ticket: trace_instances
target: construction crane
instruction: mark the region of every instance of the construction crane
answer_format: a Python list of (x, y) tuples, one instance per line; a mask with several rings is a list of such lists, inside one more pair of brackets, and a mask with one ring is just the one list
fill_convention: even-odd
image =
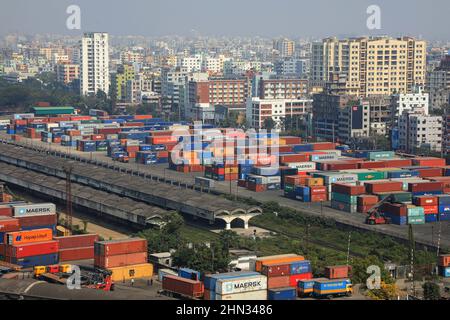
[(390, 224), (390, 218), (386, 217), (378, 210), (380, 206), (387, 202), (389, 202), (393, 199), (392, 195), (389, 196), (380, 201), (371, 208), (369, 209), (367, 213), (366, 224), (374, 225), (383, 224)]
[(69, 165), (68, 166), (64, 166), (63, 169), (66, 175), (66, 225), (65, 236), (69, 236), (72, 231), (72, 201), (71, 180), (71, 176), (73, 168), (73, 166)]

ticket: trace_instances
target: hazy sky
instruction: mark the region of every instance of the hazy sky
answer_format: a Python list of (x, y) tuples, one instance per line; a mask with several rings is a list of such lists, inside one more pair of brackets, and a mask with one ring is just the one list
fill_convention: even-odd
[[(115, 35), (142, 35), (149, 36), (172, 35), (191, 35), (194, 28), (202, 35), (251, 36), (255, 35), (273, 37), (281, 35), (293, 37), (343, 35), (362, 35), (385, 34), (395, 36), (402, 34), (434, 39), (450, 40), (450, 0), (265, 0), (41, 0), (0, 0), (0, 33), (4, 34), (12, 32), (69, 34), (78, 35), (80, 31), (66, 29), (66, 8), (72, 4), (79, 5), (81, 9), (81, 32), (90, 31), (105, 31)], [(381, 7), (381, 30), (375, 32), (367, 29), (366, 24), (367, 17), (366, 10), (371, 3)]]

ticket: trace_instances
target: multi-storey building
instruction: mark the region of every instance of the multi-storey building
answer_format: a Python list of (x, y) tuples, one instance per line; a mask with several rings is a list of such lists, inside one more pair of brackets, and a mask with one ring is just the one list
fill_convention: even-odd
[(337, 133), (340, 142), (348, 143), (352, 141), (352, 139), (359, 138), (365, 138), (370, 136), (370, 106), (368, 102), (361, 100), (355, 103), (352, 103), (339, 110), (338, 115), (338, 120)]
[(399, 149), (411, 153), (417, 153), (424, 149), (436, 152), (441, 152), (443, 140), (443, 120), (442, 116), (434, 116), (405, 111), (399, 118), (398, 125)]
[(273, 44), (273, 48), (278, 51), (281, 57), (290, 57), (294, 55), (295, 49), (295, 42), (291, 40), (284, 38), (280, 39), (274, 40)]
[(259, 84), (257, 96), (261, 99), (297, 99), (305, 96), (308, 92), (308, 81), (305, 79), (263, 79), (258, 82), (258, 86)]
[(397, 123), (399, 116), (403, 114), (404, 111), (412, 111), (416, 113), (429, 114), (429, 94), (423, 92), (420, 88), (413, 93), (403, 94), (396, 94), (391, 96), (391, 124), (394, 125)]
[(66, 63), (60, 63), (55, 66), (56, 71), (56, 75), (57, 81), (66, 84), (68, 84), (75, 80), (79, 78), (79, 65)]
[[(311, 70), (311, 83), (322, 83), (339, 81), (340, 93), (359, 96), (380, 95), (388, 95), (398, 93), (411, 93), (415, 87), (424, 87), (426, 70), (426, 42), (408, 37), (396, 39), (385, 37), (369, 38), (365, 37), (340, 40), (333, 38), (328, 38), (320, 42), (313, 43), (312, 47)], [(335, 75), (339, 77), (333, 79)]]
[(446, 55), (442, 60), (437, 68), (431, 71), (427, 75), (427, 90), (430, 94), (431, 107), (436, 108), (440, 108), (445, 105), (450, 103), (450, 55)]
[(117, 66), (117, 72), (111, 75), (111, 82), (113, 87), (116, 94), (116, 98), (118, 101), (122, 101), (126, 100), (127, 92), (126, 86), (128, 81), (134, 80), (135, 76), (135, 69), (133, 65), (129, 64), (123, 64)]
[(362, 99), (369, 104), (370, 112), (370, 135), (387, 135), (389, 127), (391, 123), (391, 96), (383, 96), (372, 96)]
[(289, 58), (276, 61), (274, 65), (275, 71), (277, 75), (288, 76), (293, 76), (299, 78), (306, 77), (309, 72), (309, 59)]
[(264, 127), (266, 119), (271, 118), (275, 124), (275, 129), (283, 129), (283, 120), (287, 117), (303, 117), (311, 113), (312, 101), (311, 99), (262, 99), (255, 97), (247, 98), (246, 111), (246, 117), (247, 123), (250, 127), (259, 129)]
[(109, 53), (108, 34), (95, 32), (93, 33), (85, 33), (81, 41), (80, 73), (80, 91), (82, 95), (96, 94), (100, 90), (108, 94), (109, 92), (110, 81), (109, 74)]

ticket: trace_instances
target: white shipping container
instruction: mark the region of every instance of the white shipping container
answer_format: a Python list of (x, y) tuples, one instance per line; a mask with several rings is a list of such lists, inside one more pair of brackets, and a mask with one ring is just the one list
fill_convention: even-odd
[(323, 152), (327, 154), (334, 154), (339, 157), (341, 156), (342, 152), (341, 150), (320, 150), (320, 152)]
[(267, 179), (267, 183), (281, 183), (281, 177), (279, 176), (268, 176)]
[(19, 205), (15, 205), (13, 206), (14, 212), (14, 217), (19, 217), (30, 216), (41, 215), (56, 214), (56, 206), (52, 203), (43, 203), (39, 204)]
[(135, 140), (127, 139), (126, 144), (128, 146), (139, 146), (140, 142), (139, 144), (139, 140)]
[(262, 290), (267, 290), (267, 277), (263, 275), (253, 275), (249, 276), (237, 278), (221, 279), (217, 280), (216, 285), (216, 293), (218, 294), (225, 295)]
[(158, 272), (158, 279), (161, 283), (163, 279), (163, 276), (167, 275), (171, 275), (178, 276), (177, 272), (174, 271), (170, 269), (159, 269)]
[(240, 293), (224, 295), (216, 294), (215, 296), (215, 300), (267, 300), (267, 290), (261, 290), (257, 291), (241, 293)]
[(296, 168), (300, 171), (306, 171), (315, 170), (316, 168), (316, 163), (314, 162), (294, 162), (292, 163), (287, 163), (288, 167), (292, 168)]
[(47, 123), (46, 126), (46, 130), (49, 131), (50, 131), (50, 128), (58, 128), (59, 126), (59, 124), (57, 123)]

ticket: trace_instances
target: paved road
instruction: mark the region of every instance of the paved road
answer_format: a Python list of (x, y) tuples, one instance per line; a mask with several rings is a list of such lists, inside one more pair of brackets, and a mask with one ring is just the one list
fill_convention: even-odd
[[(321, 216), (333, 219), (340, 223), (353, 226), (361, 229), (374, 231), (400, 238), (408, 239), (408, 226), (388, 225), (369, 226), (364, 223), (365, 215), (357, 213), (353, 214), (332, 209), (329, 202), (319, 203), (304, 203), (283, 197), (283, 190), (268, 191), (260, 193), (250, 191), (244, 188), (238, 187), (236, 182), (220, 181), (215, 181), (214, 191), (221, 193), (228, 194), (238, 195), (242, 197), (252, 198), (257, 201), (263, 202), (272, 201), (278, 202), (280, 205), (292, 208), (314, 216)], [(114, 161), (103, 152), (95, 152), (89, 153), (78, 151), (74, 148), (53, 144), (46, 143), (39, 140), (23, 138), (18, 142), (28, 147), (34, 147), (45, 148), (51, 151), (63, 152), (70, 155), (74, 155), (87, 160), (95, 160), (108, 163), (125, 169), (138, 171), (159, 176), (163, 179), (169, 181), (176, 181), (185, 184), (193, 185), (196, 176), (201, 176), (202, 172), (186, 173), (181, 173), (169, 169), (167, 164), (144, 165), (136, 163), (121, 163)], [(450, 250), (450, 221), (440, 223), (430, 223), (423, 225), (418, 225), (414, 226), (415, 236), (416, 241), (432, 246), (437, 246), (439, 240), (439, 245), (447, 250)], [(10, 136), (4, 133), (0, 133), (0, 139), (5, 139), (10, 140)]]

